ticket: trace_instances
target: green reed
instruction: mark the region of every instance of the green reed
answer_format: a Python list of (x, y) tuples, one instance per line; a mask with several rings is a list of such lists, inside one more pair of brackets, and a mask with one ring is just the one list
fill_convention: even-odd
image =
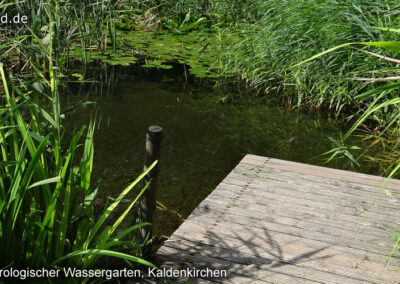
[[(137, 224), (119, 232), (116, 231), (148, 186), (143, 186), (134, 201), (113, 221), (108, 220), (112, 214), (129, 192), (138, 185), (155, 164), (128, 185), (112, 203), (98, 216), (94, 215), (94, 201), (100, 186), (99, 182), (92, 184), (94, 148), (93, 142), (95, 123), (91, 121), (88, 127), (83, 127), (74, 133), (68, 147), (65, 148), (63, 120), (65, 116), (61, 105), (59, 92), (61, 83), (59, 78), (64, 76), (69, 48), (81, 44), (80, 49), (96, 44), (96, 48), (102, 48), (92, 24), (88, 25), (82, 20), (106, 22), (108, 18), (106, 11), (95, 18), (84, 9), (77, 11), (72, 1), (43, 0), (18, 2), (7, 7), (10, 13), (31, 11), (31, 23), (17, 29), (13, 27), (1, 34), (0, 54), (0, 95), (1, 99), (0, 118), (0, 266), (39, 267), (57, 267), (66, 265), (85, 268), (94, 267), (102, 256), (110, 256), (149, 266), (154, 265), (141, 258), (140, 244), (135, 243), (131, 232), (149, 223)], [(88, 8), (95, 10), (101, 5), (112, 1), (86, 2)], [(131, 254), (118, 252), (122, 247)], [(105, 29), (104, 34), (108, 33), (104, 26), (98, 26), (98, 30)]]

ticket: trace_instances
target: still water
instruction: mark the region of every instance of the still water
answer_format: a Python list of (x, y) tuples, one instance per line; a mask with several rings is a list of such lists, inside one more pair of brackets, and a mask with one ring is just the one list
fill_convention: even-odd
[[(95, 105), (76, 112), (73, 119), (75, 124), (88, 123), (90, 116), (96, 114), (94, 177), (103, 179), (99, 194), (103, 201), (109, 196), (116, 197), (127, 184), (140, 174), (143, 164), (145, 137), (148, 125), (156, 124), (162, 126), (164, 130), (160, 167), (158, 201), (162, 204), (156, 214), (155, 227), (159, 235), (170, 235), (191, 212), (223, 179), (247, 153), (312, 164), (322, 165), (324, 158), (319, 156), (333, 147), (327, 136), (338, 138), (341, 131), (345, 132), (346, 128), (333, 119), (320, 118), (295, 112), (288, 112), (274, 104), (246, 99), (233, 104), (217, 103), (217, 98), (206, 89), (189, 87), (189, 83), (142, 77), (126, 76), (125, 80), (120, 80), (107, 95), (100, 95), (94, 91), (87, 92), (89, 99), (96, 101)], [(349, 161), (340, 161), (328, 166), (345, 169), (349, 169)]]

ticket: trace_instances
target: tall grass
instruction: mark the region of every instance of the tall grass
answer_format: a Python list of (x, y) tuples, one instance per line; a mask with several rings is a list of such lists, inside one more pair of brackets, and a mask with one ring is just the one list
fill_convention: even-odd
[[(378, 122), (377, 132), (367, 136), (367, 138), (372, 139), (371, 145), (382, 144), (386, 154), (384, 159), (377, 157), (369, 157), (375, 162), (384, 162), (389, 165), (384, 169), (387, 179), (381, 187), (383, 190), (390, 178), (395, 177), (400, 172), (400, 99), (398, 95), (400, 88), (399, 64), (400, 46), (400, 41), (396, 41), (384, 40), (386, 41), (350, 42), (332, 47), (305, 60), (296, 64), (297, 67), (325, 56), (339, 49), (350, 46), (364, 46), (378, 48), (378, 50), (371, 51), (357, 48), (358, 52), (370, 55), (378, 59), (392, 64), (391, 68), (367, 70), (365, 70), (369, 76), (351, 78), (354, 80), (372, 83), (372, 87), (367, 91), (356, 94), (355, 99), (364, 102), (365, 106), (360, 112), (353, 125), (347, 132), (342, 141), (343, 142), (360, 129), (360, 127), (369, 120), (374, 120)], [(400, 29), (398, 28), (400, 16), (400, 10), (392, 14), (397, 16), (394, 19), (386, 22), (379, 22), (375, 25), (367, 26), (371, 31), (383, 31), (387, 33), (400, 34)], [(386, 265), (394, 253), (399, 250), (400, 238), (399, 231), (389, 230), (395, 236), (395, 242), (386, 262)], [(337, 147), (327, 153), (333, 153), (330, 159), (335, 156), (344, 155), (343, 146), (334, 140)], [(348, 151), (347, 154), (355, 163), (357, 163)], [(376, 86), (377, 82), (383, 82), (383, 84)], [(390, 39), (393, 37), (388, 36), (384, 39)], [(394, 137), (390, 141), (387, 137)], [(385, 193), (391, 195), (390, 190)]]
[[(400, 62), (386, 59), (397, 56), (395, 45), (388, 52), (378, 48), (379, 42), (399, 40), (399, 34), (387, 30), (399, 28), (400, 7), (398, 1), (388, 0), (383, 1), (371, 0), (365, 1), (323, 0), (297, 1), (292, 0), (278, 1), (274, 0), (266, 1), (254, 0), (248, 1), (234, 0), (236, 1), (212, 0), (207, 2), (207, 9), (201, 10), (201, 1), (197, 3), (182, 0), (174, 6), (171, 1), (161, 1), (162, 14), (184, 21), (185, 12), (212, 20), (219, 30), (216, 37), (222, 32), (232, 35), (230, 44), (221, 47), (224, 56), (219, 64), (225, 74), (234, 74), (251, 87), (254, 93), (264, 96), (278, 95), (287, 104), (309, 109), (328, 109), (337, 115), (342, 114), (350, 119), (364, 118), (358, 124), (370, 129), (367, 138), (372, 139), (373, 143), (398, 145), (398, 106), (387, 102), (399, 95), (398, 88), (392, 88), (383, 98), (375, 90), (377, 86), (385, 88), (385, 82), (396, 80), (398, 73), (396, 65)], [(368, 156), (371, 161), (397, 161), (394, 147), (382, 158)], [(350, 45), (354, 42), (375, 42), (375, 45)], [(392, 138), (375, 137), (380, 130)], [(384, 107), (377, 107), (377, 102), (384, 102)], [(324, 51), (323, 56), (315, 56)], [(357, 97), (365, 93), (370, 95)], [(390, 168), (385, 170), (390, 175)], [(336, 46), (343, 47), (329, 49)], [(364, 111), (370, 115), (365, 116)]]
[(367, 70), (375, 70), (389, 65), (383, 62), (352, 49), (345, 49), (337, 50), (318, 60), (309, 62), (300, 68), (291, 68), (294, 64), (311, 57), (327, 48), (344, 43), (358, 41), (370, 41), (389, 40), (396, 37), (379, 31), (372, 30), (370, 26), (380, 23), (389, 24), (394, 16), (391, 10), (398, 6), (397, 1), (367, 1), (353, 2), (336, 0), (322, 1), (317, 0), (309, 1), (277, 1), (271, 0), (259, 6), (263, 12), (263, 16), (259, 21), (240, 28), (240, 33), (244, 39), (231, 45), (231, 59), (225, 66), (225, 71), (238, 73), (250, 86), (254, 87), (264, 94), (276, 92), (285, 96), (287, 100), (293, 104), (319, 107), (324, 105), (337, 113), (344, 108), (351, 109), (358, 108), (357, 103), (353, 100), (353, 96), (369, 88), (368, 84), (364, 82), (355, 82), (347, 79), (355, 76)]
[(352, 48), (338, 49), (316, 60), (307, 62), (300, 67), (292, 67), (297, 63), (313, 56), (330, 47), (350, 42), (396, 40), (398, 35), (379, 29), (373, 29), (372, 26), (389, 26), (394, 22), (400, 11), (398, 1), (392, 0), (380, 1), (376, 0), (360, 1), (330, 0), (326, 1), (320, 0), (301, 1), (289, 0), (280, 1), (276, 0), (252, 0), (248, 1), (238, 0), (229, 1), (223, 0), (195, 1), (187, 0), (173, 1), (163, 0), (132, 2), (136, 9), (148, 10), (164, 24), (164, 28), (172, 30), (189, 30), (188, 22), (196, 23), (199, 19), (205, 19), (205, 26), (212, 31), (218, 31), (217, 38), (221, 32), (230, 35), (230, 44), (221, 47), (222, 51), (226, 55), (219, 65), (225, 74), (236, 75), (257, 93), (267, 97), (276, 93), (291, 105), (310, 108), (327, 108), (338, 115), (344, 110), (354, 112), (366, 105), (354, 99), (355, 95), (371, 89), (369, 82), (349, 80), (351, 78), (364, 76), (366, 70), (381, 70), (392, 67), (387, 62)]
[[(388, 133), (395, 134), (396, 138), (390, 142), (393, 146), (390, 151), (396, 155), (395, 159), (390, 160), (393, 164), (386, 170), (389, 179), (400, 170), (400, 160), (398, 148), (400, 144), (400, 99), (397, 94), (400, 88), (400, 76), (386, 76), (382, 77), (358, 78), (352, 78), (355, 80), (370, 82), (374, 83), (379, 82), (390, 82), (357, 95), (355, 98), (362, 101), (370, 101), (352, 126), (345, 135), (343, 141), (348, 138), (364, 123), (369, 119), (376, 119), (381, 120), (381, 130), (375, 135), (373, 135), (374, 140), (372, 144), (378, 143), (382, 141), (382, 136)], [(314, 60), (338, 49), (352, 45), (360, 45), (377, 47), (387, 51), (391, 51), (396, 55), (400, 54), (400, 41), (380, 41), (376, 42), (359, 42), (343, 44), (329, 49), (321, 53), (317, 54), (306, 60), (297, 64), (299, 66), (307, 62)], [(358, 50), (381, 59), (397, 65), (393, 68), (389, 71), (397, 74), (400, 70), (398, 67), (400, 60), (395, 58), (369, 51)], [(400, 29), (391, 28), (391, 26), (385, 27), (371, 27), (371, 29), (384, 30), (389, 32), (400, 33)], [(382, 121), (383, 111), (389, 114), (384, 117), (386, 121)], [(379, 70), (372, 70), (379, 74)]]
[[(116, 234), (117, 229), (146, 189), (148, 185), (142, 187), (136, 198), (110, 225), (105, 224), (122, 200), (143, 178), (155, 164), (125, 188), (117, 198), (98, 217), (94, 216), (93, 203), (101, 183), (92, 184), (94, 122), (90, 122), (88, 127), (83, 127), (74, 133), (68, 147), (65, 148), (63, 121), (65, 117), (59, 98), (60, 78), (66, 70), (67, 55), (70, 47), (75, 44), (84, 49), (95, 43), (97, 48), (101, 48), (102, 42), (96, 34), (93, 38), (88, 30), (100, 22), (98, 30), (104, 29), (103, 21), (107, 21), (108, 15), (104, 13), (95, 18), (84, 9), (78, 11), (73, 5), (74, 1), (41, 0), (20, 2), (6, 7), (9, 14), (30, 12), (31, 17), (29, 25), (8, 27), (1, 35), (0, 54), (0, 95), (1, 99), (0, 122), (0, 267), (12, 266), (37, 268), (41, 267), (70, 266), (86, 268), (95, 266), (101, 256), (111, 256), (150, 266), (153, 265), (142, 258), (140, 247), (132, 238), (132, 232), (148, 223), (136, 224)], [(93, 11), (113, 1), (86, 2)], [(131, 254), (117, 252), (120, 247), (131, 249)], [(86, 19), (93, 22), (87, 25)]]

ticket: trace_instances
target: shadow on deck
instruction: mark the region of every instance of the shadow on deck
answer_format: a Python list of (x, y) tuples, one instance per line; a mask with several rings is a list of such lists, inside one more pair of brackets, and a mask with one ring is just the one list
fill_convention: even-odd
[[(160, 266), (178, 271), (189, 269), (198, 273), (206, 269), (227, 270), (227, 277), (215, 278), (197, 275), (199, 277), (175, 277), (176, 283), (264, 283), (394, 283), (400, 279), (397, 256), (385, 267), (387, 257), (394, 244), (393, 236), (384, 228), (393, 228), (395, 222), (400, 216), (399, 207), (400, 199), (398, 195), (376, 194), (384, 180), (378, 177), (250, 155), (247, 155), (213, 192), (204, 200), (161, 248), (156, 255), (156, 261)], [(400, 189), (400, 181), (394, 180), (386, 187), (393, 190)]]

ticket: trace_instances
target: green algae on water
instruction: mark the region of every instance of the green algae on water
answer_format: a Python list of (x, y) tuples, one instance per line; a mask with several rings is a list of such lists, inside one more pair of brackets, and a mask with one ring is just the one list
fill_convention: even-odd
[(187, 34), (179, 35), (165, 31), (148, 32), (146, 31), (127, 31), (119, 30), (117, 36), (118, 42), (116, 50), (113, 54), (112, 50), (98, 51), (86, 50), (86, 52), (79, 49), (72, 49), (71, 55), (78, 59), (85, 58), (89, 61), (99, 60), (112, 65), (118, 65), (127, 66), (135, 63), (142, 62), (141, 67), (147, 68), (168, 69), (172, 69), (174, 64), (184, 64), (188, 66), (188, 73), (198, 78), (218, 78), (222, 76), (227, 76), (221, 74), (221, 63), (225, 56), (224, 47), (227, 45), (228, 35), (221, 36), (211, 35), (196, 31)]
[(152, 67), (166, 69), (172, 68), (167, 63), (169, 61), (188, 65), (190, 74), (200, 78), (206, 77), (215, 78), (220, 77), (219, 66), (223, 57), (222, 46), (223, 40), (209, 34), (205, 34), (201, 32), (193, 32), (183, 35), (178, 35), (167, 32), (146, 32), (142, 31), (130, 32), (120, 31), (118, 34), (124, 49), (138, 49), (145, 52), (146, 56), (154, 60), (150, 63), (143, 64), (143, 67)]

